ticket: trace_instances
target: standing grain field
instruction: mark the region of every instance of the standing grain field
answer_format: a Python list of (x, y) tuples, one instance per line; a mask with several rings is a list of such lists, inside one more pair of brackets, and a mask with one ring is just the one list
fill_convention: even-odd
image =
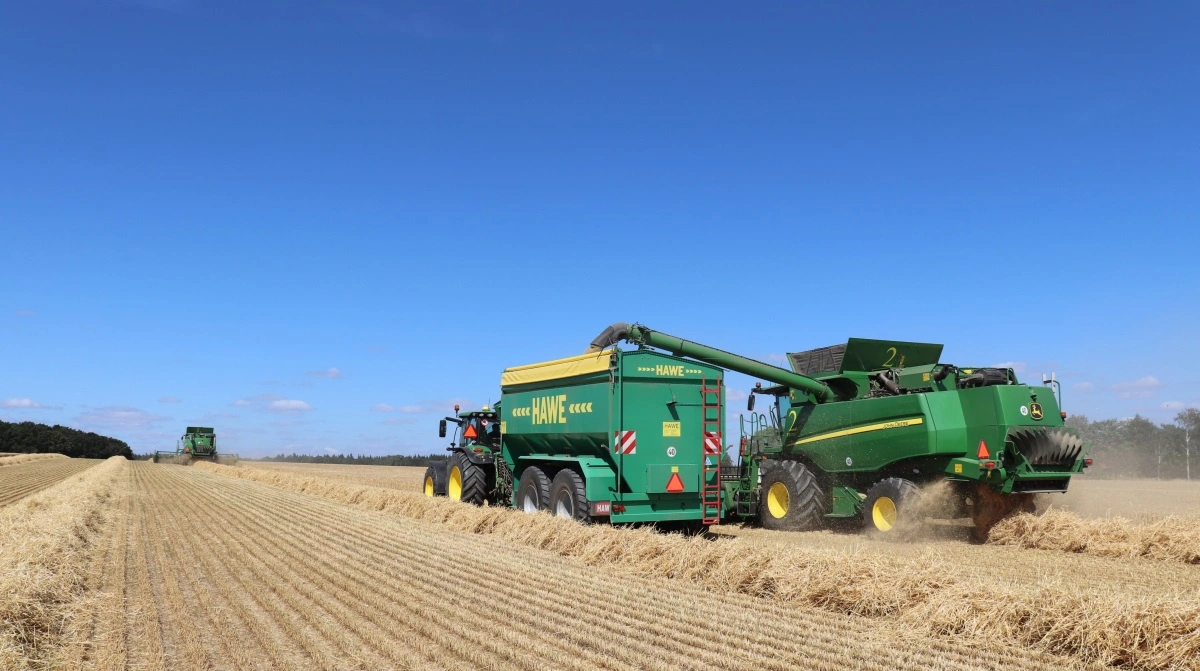
[(29, 455), (43, 458), (23, 460), (0, 468), (0, 506), (10, 504), (100, 463), (99, 459), (71, 459), (56, 455)]
[(303, 475), (319, 476), (327, 479), (355, 483), (404, 491), (420, 491), (426, 467), (336, 464), (316, 464), (256, 461), (246, 463), (251, 467)]

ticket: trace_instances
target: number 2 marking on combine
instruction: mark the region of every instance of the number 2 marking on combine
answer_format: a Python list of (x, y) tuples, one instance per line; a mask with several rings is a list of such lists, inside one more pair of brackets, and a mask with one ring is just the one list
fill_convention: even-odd
[(893, 347), (889, 347), (887, 351), (891, 354), (886, 361), (882, 365), (886, 368), (890, 368), (894, 359), (897, 356), (898, 352), (897, 348)]

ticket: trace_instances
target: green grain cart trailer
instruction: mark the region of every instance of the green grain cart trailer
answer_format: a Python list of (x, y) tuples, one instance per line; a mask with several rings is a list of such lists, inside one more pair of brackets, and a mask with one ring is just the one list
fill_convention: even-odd
[(723, 442), (724, 400), (723, 371), (718, 367), (649, 350), (626, 351), (593, 347), (586, 355), (506, 369), (502, 376), (502, 467), (509, 472), (496, 477), (514, 482), (513, 506), (528, 511), (546, 509), (559, 516), (585, 520), (606, 518), (613, 523), (667, 523), (694, 530), (718, 522), (723, 513), (718, 472)]

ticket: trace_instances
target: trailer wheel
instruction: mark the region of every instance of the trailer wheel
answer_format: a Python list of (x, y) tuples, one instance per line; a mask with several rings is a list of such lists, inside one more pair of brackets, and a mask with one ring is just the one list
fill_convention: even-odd
[(567, 518), (586, 523), (590, 521), (590, 509), (583, 478), (571, 468), (564, 468), (557, 473), (551, 485), (550, 496), (550, 512), (556, 517)]
[(793, 460), (763, 461), (759, 508), (759, 518), (764, 528), (775, 530), (804, 531), (819, 529), (823, 524), (827, 505), (825, 495), (813, 473), (801, 462)]
[(487, 475), (481, 467), (472, 463), (463, 453), (454, 453), (451, 457), (447, 473), (447, 496), (453, 500), (459, 500), (476, 505), (482, 505), (487, 497)]
[(864, 525), (869, 532), (880, 533), (890, 533), (897, 529), (906, 527), (905, 509), (919, 499), (920, 491), (916, 485), (908, 480), (900, 478), (887, 478), (875, 484), (868, 490), (863, 509)]
[(549, 509), (551, 481), (540, 467), (533, 466), (524, 469), (519, 480), (515, 507), (528, 513), (532, 513)]

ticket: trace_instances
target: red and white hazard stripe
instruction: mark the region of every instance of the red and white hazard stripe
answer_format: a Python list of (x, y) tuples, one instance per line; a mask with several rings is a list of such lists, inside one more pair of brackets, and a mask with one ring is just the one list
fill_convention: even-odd
[(719, 455), (721, 452), (721, 445), (722, 441), (720, 432), (704, 432), (704, 455)]
[(617, 431), (615, 434), (616, 438), (613, 451), (621, 454), (636, 454), (636, 431)]

